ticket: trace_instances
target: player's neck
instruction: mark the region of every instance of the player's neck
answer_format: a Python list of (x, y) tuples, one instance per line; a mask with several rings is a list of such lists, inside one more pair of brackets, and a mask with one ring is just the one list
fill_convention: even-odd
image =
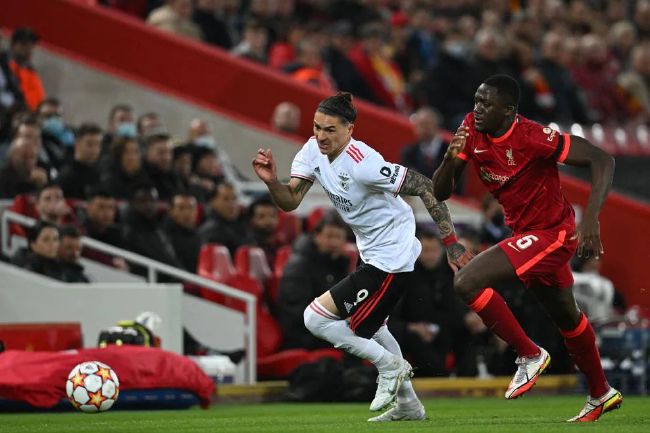
[(346, 147), (347, 145), (350, 141), (350, 139), (348, 139), (348, 141), (344, 144), (332, 154), (328, 155), (328, 159), (331, 164), (343, 151)]
[(511, 116), (513, 117), (507, 117), (504, 121), (500, 128), (493, 134), (489, 134), (490, 137), (495, 139), (501, 137), (508, 132), (512, 128), (513, 124), (516, 120), (516, 116)]

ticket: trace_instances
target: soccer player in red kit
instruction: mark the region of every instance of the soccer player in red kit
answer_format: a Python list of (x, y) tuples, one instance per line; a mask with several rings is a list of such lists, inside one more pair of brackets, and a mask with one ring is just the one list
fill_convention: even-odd
[[(490, 287), (500, 282), (519, 278), (529, 290), (533, 291), (561, 332), (574, 362), (587, 379), (590, 394), (584, 407), (570, 422), (595, 421), (604, 413), (619, 407), (623, 399), (620, 393), (609, 385), (603, 372), (593, 330), (586, 317), (577, 307), (572, 291), (573, 279), (569, 263), (577, 248), (578, 255), (599, 257), (603, 252), (600, 236), (598, 215), (612, 183), (614, 164), (612, 157), (583, 138), (562, 133), (529, 120), (518, 114), (519, 88), (515, 79), (505, 75), (496, 75), (485, 80), (476, 90), (473, 112), (468, 114), (449, 145), (444, 161), (433, 176), (435, 198), (439, 201), (448, 199), (467, 162), (471, 160), (482, 181), (504, 208), (507, 223), (513, 230), (512, 236), (478, 255), (455, 274), (454, 285), (457, 293), (491, 330), (516, 350), (518, 368), (505, 394), (506, 399), (514, 399), (530, 390), (550, 362), (549, 354), (530, 340), (501, 296)], [(592, 189), (582, 221), (576, 228), (573, 208), (562, 194), (557, 163), (591, 168)]]

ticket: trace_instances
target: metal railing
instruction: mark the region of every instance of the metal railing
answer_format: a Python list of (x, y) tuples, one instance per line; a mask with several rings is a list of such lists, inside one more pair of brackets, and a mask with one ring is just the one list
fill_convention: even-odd
[[(81, 239), (82, 245), (112, 256), (122, 258), (127, 261), (147, 268), (147, 282), (155, 283), (159, 273), (171, 276), (185, 282), (195, 284), (226, 296), (245, 302), (246, 306), (244, 325), (244, 346), (246, 351), (245, 376), (246, 382), (253, 385), (256, 381), (256, 300), (255, 296), (211, 280), (148, 258), (84, 236)], [(16, 223), (27, 227), (31, 227), (36, 224), (36, 220), (6, 209), (2, 214), (2, 219), (0, 231), (2, 239), (2, 250), (5, 255), (10, 256), (14, 254), (18, 247), (25, 245), (24, 238), (10, 234), (10, 223)]]

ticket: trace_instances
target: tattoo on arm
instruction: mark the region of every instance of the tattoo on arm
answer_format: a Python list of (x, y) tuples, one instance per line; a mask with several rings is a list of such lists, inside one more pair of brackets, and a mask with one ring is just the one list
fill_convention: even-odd
[(441, 237), (445, 238), (455, 233), (453, 224), (449, 210), (445, 202), (440, 202), (435, 199), (433, 191), (433, 183), (430, 179), (413, 170), (408, 170), (407, 174), (401, 189), (400, 193), (413, 196), (419, 196), (438, 227)]
[(300, 179), (297, 185), (293, 188), (293, 192), (294, 196), (298, 199), (298, 202), (301, 202), (304, 197), (309, 190), (313, 183), (309, 181), (304, 179)]

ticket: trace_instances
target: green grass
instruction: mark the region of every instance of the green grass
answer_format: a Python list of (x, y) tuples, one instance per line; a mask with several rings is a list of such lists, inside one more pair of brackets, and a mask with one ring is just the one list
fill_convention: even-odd
[(432, 432), (542, 432), (546, 433), (571, 431), (643, 433), (650, 431), (650, 397), (627, 397), (621, 409), (607, 414), (597, 423), (576, 425), (564, 423), (564, 420), (576, 414), (584, 402), (583, 398), (576, 396), (530, 396), (514, 401), (508, 401), (498, 398), (440, 398), (423, 400), (429, 419), (421, 422), (368, 423), (366, 419), (371, 415), (366, 404), (295, 404), (279, 403), (257, 404), (216, 404), (210, 410), (162, 411), (112, 411), (101, 414), (64, 413), (0, 414), (0, 433), (27, 432), (73, 432), (130, 432), (199, 432), (203, 433), (294, 432), (332, 433), (337, 432), (392, 432), (407, 431)]

